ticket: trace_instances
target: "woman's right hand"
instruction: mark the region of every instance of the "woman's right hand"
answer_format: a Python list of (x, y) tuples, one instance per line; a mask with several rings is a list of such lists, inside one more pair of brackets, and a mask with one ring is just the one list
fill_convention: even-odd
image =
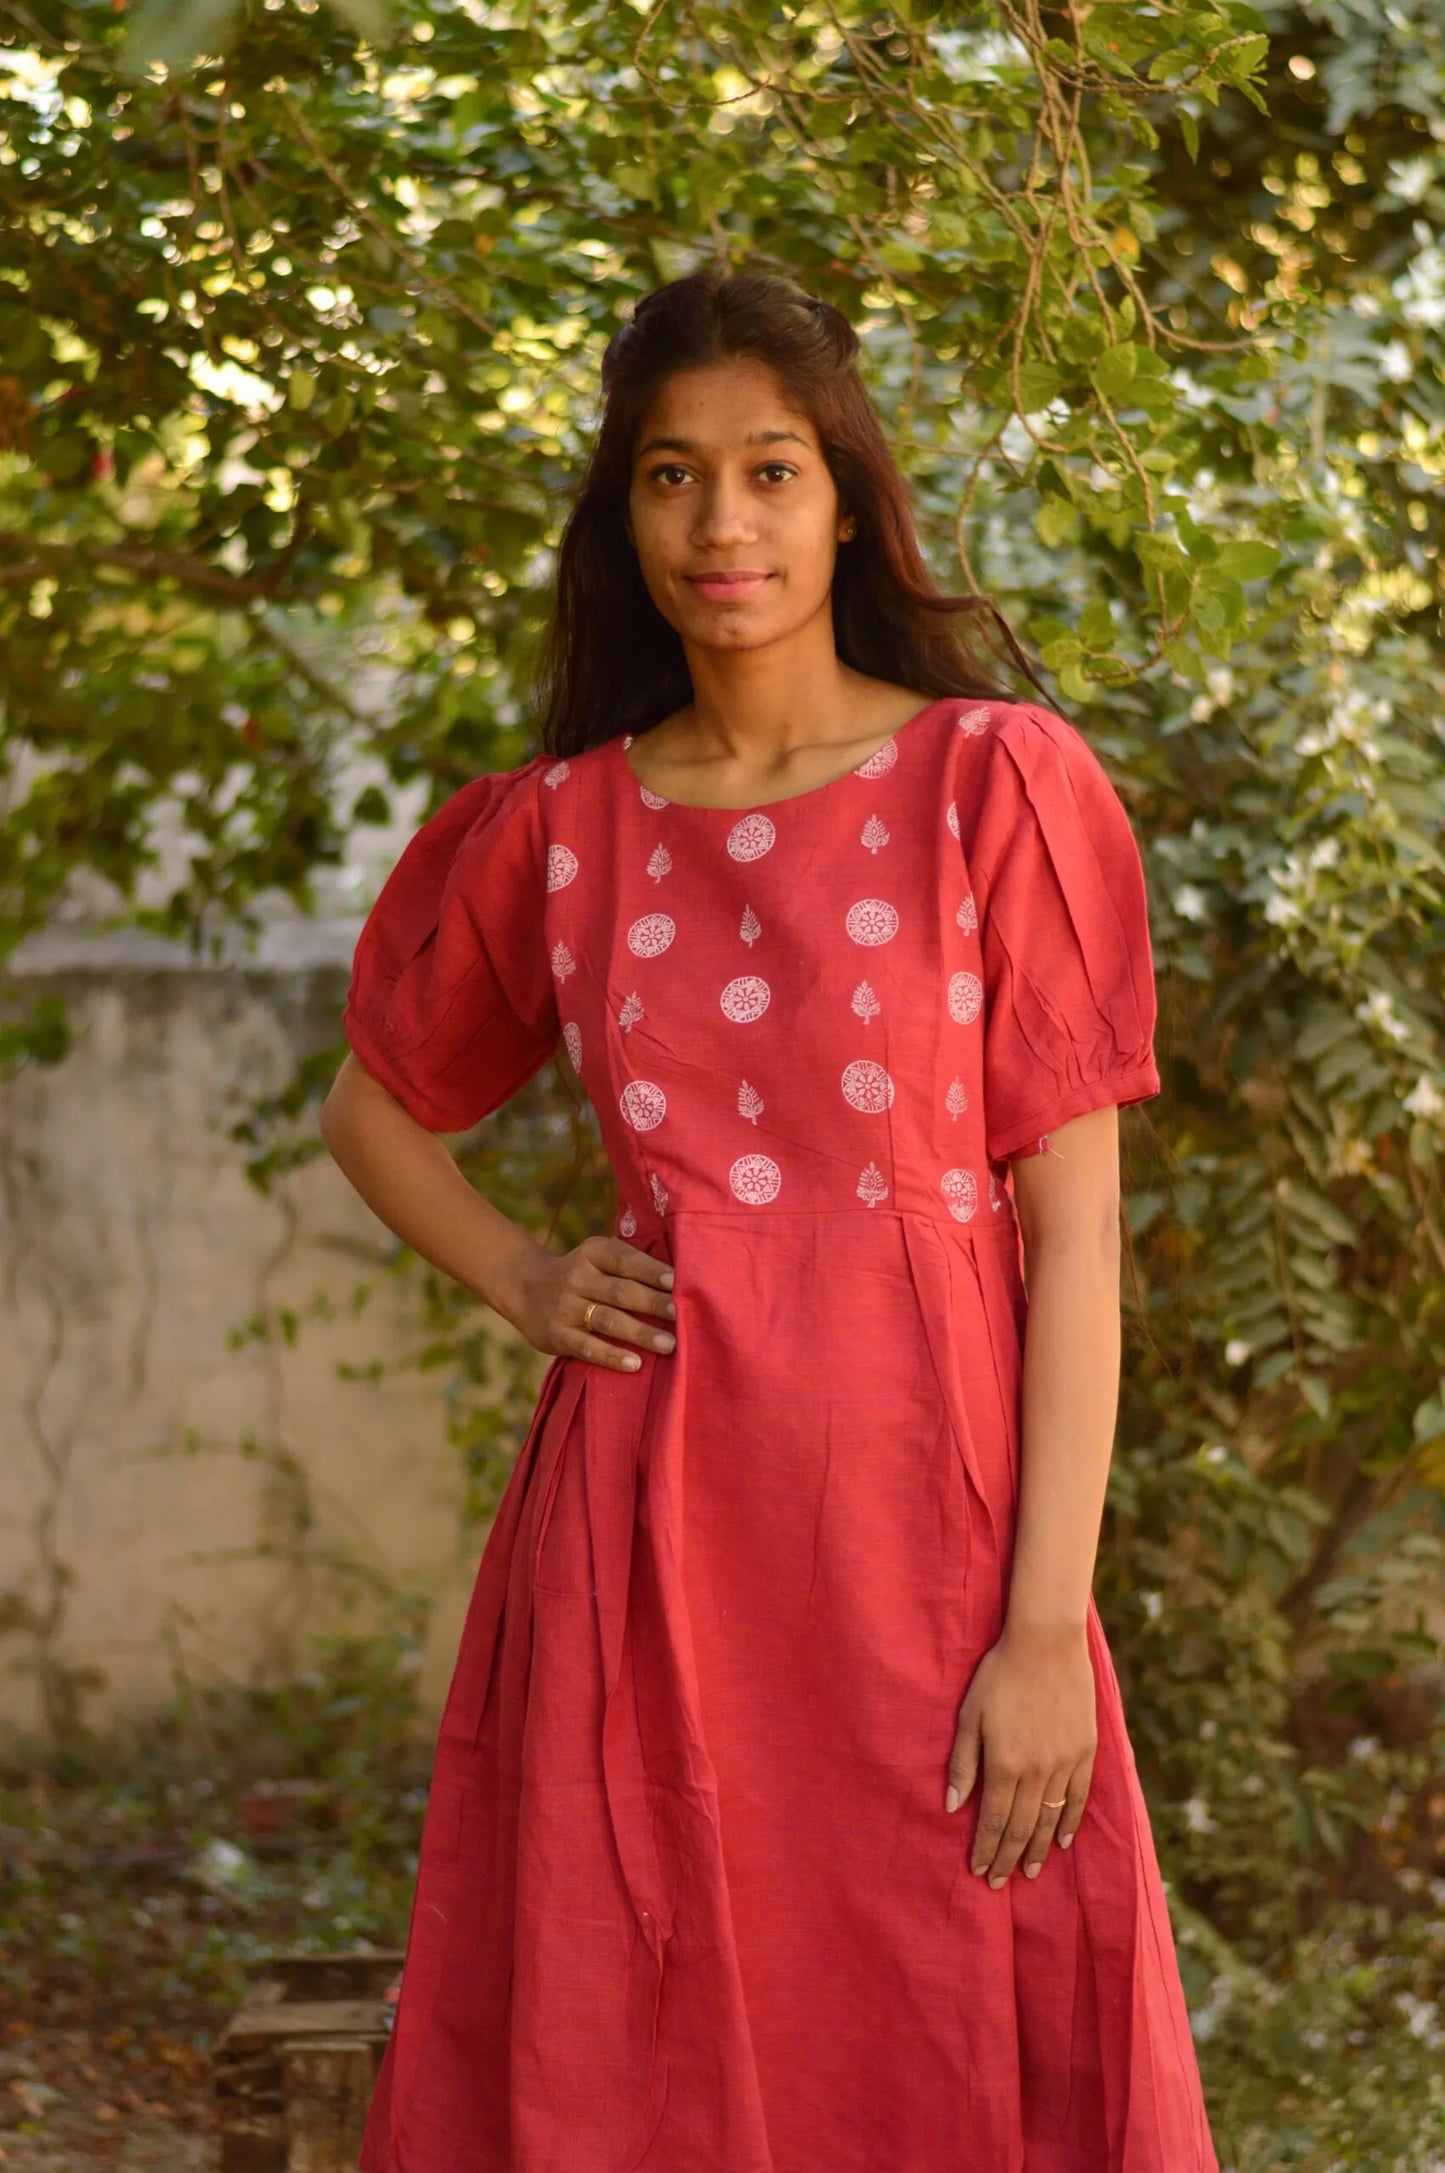
[[(675, 1347), (675, 1337), (665, 1324), (675, 1318), (675, 1306), (669, 1292), (674, 1274), (670, 1266), (619, 1238), (594, 1234), (560, 1257), (538, 1246), (515, 1271), (507, 1302), (499, 1308), (534, 1348), (555, 1355), (582, 1358), (617, 1370), (634, 1371), (642, 1364), (639, 1355), (620, 1346), (631, 1344), (666, 1354)], [(583, 1327), (583, 1319), (594, 1300), (590, 1330)]]

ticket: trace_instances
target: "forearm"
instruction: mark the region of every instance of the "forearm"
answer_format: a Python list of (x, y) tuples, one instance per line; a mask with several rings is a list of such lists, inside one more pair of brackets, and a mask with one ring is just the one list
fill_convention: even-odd
[(541, 1249), (538, 1242), (468, 1185), (441, 1139), (417, 1123), (400, 1103), (349, 1055), (323, 1108), (320, 1127), (327, 1149), (348, 1180), (382, 1222), (417, 1253), (504, 1315), (519, 1265)]
[(1074, 1228), (1042, 1237), (1028, 1256), (1028, 1309), (1023, 1361), (1019, 1502), (1006, 1628), (1012, 1633), (1068, 1632), (1082, 1627), (1088, 1608), (1117, 1414), (1120, 1362), (1119, 1245), (1116, 1227), (1095, 1232)]

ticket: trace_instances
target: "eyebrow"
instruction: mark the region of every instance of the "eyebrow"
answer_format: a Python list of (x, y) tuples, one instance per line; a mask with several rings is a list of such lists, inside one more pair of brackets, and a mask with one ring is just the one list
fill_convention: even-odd
[[(658, 436), (651, 439), (638, 450), (638, 459), (655, 450), (673, 450), (688, 453), (699, 450), (696, 442), (677, 437)], [(784, 428), (751, 432), (744, 441), (748, 445), (772, 443), (789, 439), (807, 448), (807, 442), (797, 433)]]

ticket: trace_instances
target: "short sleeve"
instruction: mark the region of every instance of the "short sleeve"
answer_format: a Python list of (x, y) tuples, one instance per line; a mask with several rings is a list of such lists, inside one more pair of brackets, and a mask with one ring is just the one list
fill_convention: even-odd
[(561, 1038), (543, 926), (546, 857), (537, 806), (537, 773), (548, 758), (540, 757), (512, 772), (481, 775), (457, 792), (409, 842), (378, 897), (358, 939), (343, 1020), (349, 1046), (362, 1065), (428, 1130), (462, 1131), (503, 1105), (539, 1070)]
[(977, 910), (984, 967), (984, 1092), (987, 1154), (994, 1162), (1040, 1152), (1051, 1130), (1093, 1109), (1142, 1101), (1161, 1090), (1153, 1046), (1157, 1007), (1143, 865), (1125, 809), (1096, 756), (1076, 728), (1046, 710), (1014, 705), (998, 711), (962, 837)]

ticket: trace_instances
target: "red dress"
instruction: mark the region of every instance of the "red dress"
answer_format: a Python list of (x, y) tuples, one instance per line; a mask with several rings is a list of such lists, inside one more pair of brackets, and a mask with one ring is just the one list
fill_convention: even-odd
[(1004, 1619), (1016, 1505), (1024, 1291), (1007, 1164), (1074, 1115), (1155, 1094), (1154, 993), (1143, 871), (1124, 809), (1081, 735), (1041, 708), (940, 698), (843, 778), (753, 810), (686, 807), (641, 785), (621, 736), (566, 761), (542, 757), (463, 787), (408, 846), (361, 935), (345, 1026), (357, 1058), (429, 1129), (462, 1130), (508, 1099), (563, 1041), (591, 1099), (620, 1190), (619, 1232), (675, 1267), (676, 1349), (628, 1373), (556, 1358), (485, 1549), (440, 1735), (398, 2016), (366, 2131), (363, 2173), (1217, 2173), (1154, 1849), (1103, 1632), (1089, 1609), (1099, 1737), (1092, 1792), (1074, 1847), (995, 1892), (968, 1867), (982, 1784), (952, 1817), (942, 1804), (960, 1700)]

